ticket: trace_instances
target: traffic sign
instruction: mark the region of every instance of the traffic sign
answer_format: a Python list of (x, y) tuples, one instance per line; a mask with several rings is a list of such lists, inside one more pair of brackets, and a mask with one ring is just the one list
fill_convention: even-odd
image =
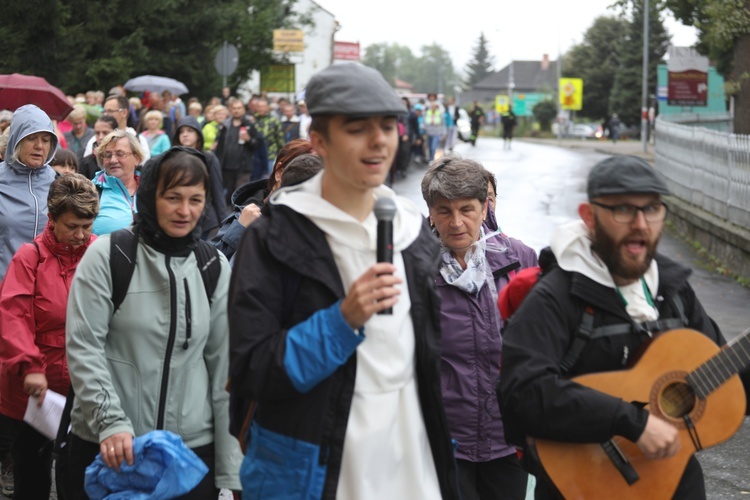
[(582, 110), (583, 92), (583, 80), (578, 78), (561, 78), (559, 81), (559, 99), (562, 109), (571, 110)]
[(215, 68), (221, 76), (231, 76), (237, 68), (239, 57), (238, 50), (235, 45), (225, 42), (221, 49), (217, 52), (214, 63)]
[(500, 114), (507, 113), (509, 111), (510, 101), (508, 95), (496, 95), (495, 104), (495, 111)]

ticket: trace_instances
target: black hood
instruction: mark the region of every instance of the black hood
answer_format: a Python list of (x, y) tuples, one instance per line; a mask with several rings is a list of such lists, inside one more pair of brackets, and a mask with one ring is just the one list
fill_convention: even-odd
[[(158, 224), (155, 202), (157, 194), (159, 174), (162, 165), (165, 159), (178, 152), (186, 152), (200, 158), (208, 172), (208, 166), (205, 156), (200, 152), (194, 149), (181, 146), (174, 146), (166, 152), (151, 158), (143, 166), (137, 193), (136, 202), (137, 211), (136, 218), (136, 229), (148, 245), (167, 255), (178, 256), (186, 256), (193, 250), (202, 234), (202, 224), (205, 217), (201, 217), (191, 234), (180, 238), (175, 238), (167, 235)], [(206, 185), (208, 194), (211, 186)], [(206, 207), (209, 206), (207, 197)]]
[(253, 203), (262, 208), (263, 201), (268, 195), (268, 179), (260, 179), (243, 185), (236, 189), (231, 196), (231, 202), (234, 208), (241, 210), (248, 204)]
[(198, 134), (198, 145), (197, 149), (202, 151), (204, 146), (204, 141), (202, 129), (201, 125), (195, 117), (188, 115), (183, 118), (179, 121), (178, 125), (175, 129), (174, 135), (172, 139), (172, 144), (177, 145), (179, 144), (179, 131), (181, 127), (186, 126), (191, 128), (195, 130)]

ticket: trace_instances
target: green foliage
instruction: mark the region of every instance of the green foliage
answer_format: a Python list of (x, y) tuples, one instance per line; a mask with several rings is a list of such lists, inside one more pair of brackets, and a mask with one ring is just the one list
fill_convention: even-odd
[(469, 89), (493, 72), (494, 58), (489, 53), (487, 40), (482, 32), (477, 42), (473, 55), (473, 59), (467, 64), (466, 71), (466, 78), (464, 84), (464, 88)]
[[(642, 98), (643, 36), (644, 16), (644, 0), (631, 0), (632, 9), (625, 36), (621, 38), (618, 51), (620, 55), (619, 64), (612, 88), (609, 105), (609, 113), (617, 113), (622, 121), (629, 126), (639, 123)], [(648, 93), (655, 93), (657, 78), (657, 66), (661, 64), (669, 44), (669, 36), (664, 28), (659, 9), (659, 2), (649, 2), (649, 38)]]
[(620, 66), (620, 55), (621, 41), (627, 32), (627, 21), (622, 18), (601, 16), (597, 18), (585, 34), (581, 43), (571, 48), (564, 58), (562, 72), (564, 77), (583, 78), (585, 92), (582, 110), (578, 112), (578, 116), (594, 120), (604, 120), (609, 114), (609, 101), (615, 78)]
[(366, 47), (363, 63), (380, 71), (387, 80), (393, 84), (396, 78), (414, 85), (414, 92), (422, 93), (433, 92), (451, 95), (458, 81), (450, 55), (447, 51), (436, 44), (421, 47), (421, 55), (417, 58), (408, 47), (397, 44), (378, 43)]
[(539, 122), (541, 131), (550, 131), (552, 122), (555, 118), (557, 114), (557, 106), (552, 100), (546, 100), (538, 103), (533, 108), (532, 112), (536, 120)]
[(154, 74), (172, 77), (184, 82), (190, 89), (190, 94), (205, 98), (219, 93), (222, 80), (213, 67), (215, 54), (225, 40), (236, 45), (239, 52), (238, 70), (230, 77), (229, 84), (234, 87), (247, 79), (252, 71), (272, 62), (272, 29), (303, 25), (307, 21), (290, 13), (295, 0), (181, 0), (23, 0), (6, 4), (3, 9), (4, 22), (0, 27), (0, 73), (20, 72), (42, 76), (68, 94), (94, 89), (106, 90), (140, 74)]
[(385, 43), (376, 43), (365, 48), (365, 54), (362, 61), (365, 65), (372, 67), (380, 71), (386, 80), (393, 84), (396, 78), (412, 83), (411, 78), (416, 59), (408, 47), (395, 43), (391, 44)]

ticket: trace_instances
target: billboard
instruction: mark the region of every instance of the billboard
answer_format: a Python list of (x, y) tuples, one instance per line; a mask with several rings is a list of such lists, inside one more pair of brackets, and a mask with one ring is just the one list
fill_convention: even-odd
[(667, 63), (668, 78), (667, 85), (667, 104), (675, 106), (707, 106), (708, 94), (708, 73), (709, 63), (708, 58), (702, 56), (694, 49), (690, 47), (669, 47), (669, 59)]
[(261, 80), (261, 91), (270, 92), (274, 92), (295, 93), (295, 67), (292, 63), (287, 65), (272, 65), (263, 67), (260, 72)]
[(559, 81), (559, 101), (563, 110), (575, 110), (577, 111), (582, 109), (583, 85), (583, 80), (578, 78), (561, 78)]
[(291, 52), (304, 52), (304, 34), (302, 30), (282, 29), (273, 30), (273, 51), (280, 52), (286, 53)]
[(343, 42), (335, 41), (334, 46), (333, 59), (337, 60), (360, 61), (360, 44), (357, 42)]

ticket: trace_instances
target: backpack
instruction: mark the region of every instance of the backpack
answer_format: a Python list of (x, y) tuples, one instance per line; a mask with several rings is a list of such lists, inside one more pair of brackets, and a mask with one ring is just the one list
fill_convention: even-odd
[[(126, 296), (135, 268), (138, 243), (138, 232), (137, 228), (131, 227), (113, 232), (110, 236), (110, 273), (112, 277), (112, 300), (114, 307), (113, 314), (116, 313)], [(198, 240), (198, 243), (194, 250), (207, 297), (210, 304), (218, 282), (221, 268), (218, 251), (214, 246), (202, 240)], [(68, 428), (70, 424), (72, 407), (75, 394), (71, 384), (62, 415), (55, 442), (53, 454), (57, 457), (68, 442)]]

